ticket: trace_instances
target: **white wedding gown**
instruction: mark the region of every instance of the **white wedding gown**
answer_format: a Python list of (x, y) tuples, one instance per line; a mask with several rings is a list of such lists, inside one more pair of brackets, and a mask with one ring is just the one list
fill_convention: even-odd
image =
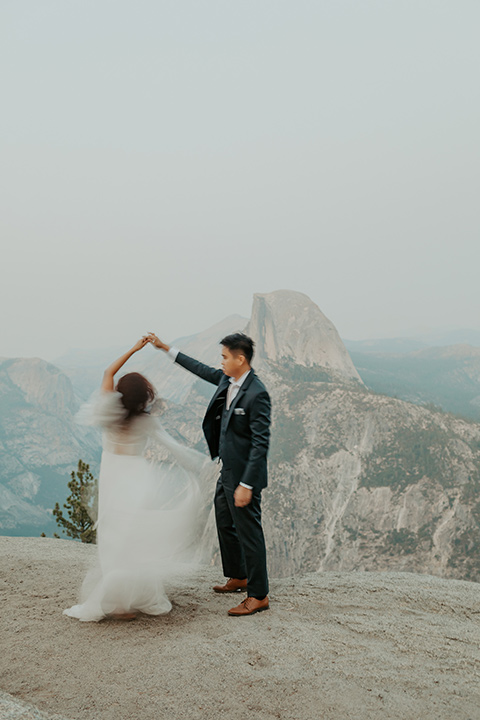
[[(86, 576), (81, 589), (80, 603), (63, 611), (66, 615), (85, 621), (98, 621), (112, 613), (139, 611), (153, 615), (168, 613), (172, 606), (164, 590), (164, 580), (179, 570), (180, 563), (194, 559), (202, 529), (202, 511), (205, 505), (199, 482), (200, 477), (212, 474), (212, 462), (204, 455), (177, 443), (165, 430), (157, 419), (147, 414), (134, 418), (128, 423), (122, 423), (126, 413), (118, 392), (102, 393), (83, 407), (80, 413), (80, 422), (103, 427), (103, 451), (99, 476), (99, 492), (97, 534), (98, 563)], [(143, 456), (151, 441), (168, 451), (169, 461), (151, 463)]]

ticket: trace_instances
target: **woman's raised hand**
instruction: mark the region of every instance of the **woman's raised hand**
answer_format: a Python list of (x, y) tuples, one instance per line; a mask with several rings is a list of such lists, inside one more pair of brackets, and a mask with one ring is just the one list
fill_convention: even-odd
[(123, 366), (132, 355), (143, 348), (150, 341), (148, 336), (145, 335), (129, 350), (114, 362), (105, 370), (101, 387), (102, 392), (112, 392), (114, 389), (114, 384), (113, 379), (115, 375)]
[(150, 340), (147, 334), (138, 341), (135, 344), (132, 349), (135, 353), (145, 347), (145, 345), (149, 343), (151, 341)]

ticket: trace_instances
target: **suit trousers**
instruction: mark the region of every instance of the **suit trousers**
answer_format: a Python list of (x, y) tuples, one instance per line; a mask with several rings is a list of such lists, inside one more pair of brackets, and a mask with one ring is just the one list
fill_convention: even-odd
[(269, 590), (266, 560), (266, 550), (264, 537), (261, 521), (261, 494), (254, 492), (250, 504), (242, 508), (236, 507), (234, 503), (234, 489), (223, 483), (221, 475), (217, 483), (214, 502), (217, 530), (219, 540), (224, 576), (241, 579), (247, 577), (247, 596), (262, 598), (267, 595)]

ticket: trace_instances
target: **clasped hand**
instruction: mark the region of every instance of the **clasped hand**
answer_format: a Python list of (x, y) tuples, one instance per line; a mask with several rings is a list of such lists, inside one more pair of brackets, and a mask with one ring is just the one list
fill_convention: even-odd
[(153, 333), (149, 332), (140, 339), (132, 348), (132, 352), (137, 352), (145, 347), (149, 343), (159, 349), (169, 350), (167, 346)]
[(155, 333), (151, 332), (149, 332), (146, 337), (147, 337), (148, 341), (149, 342), (155, 347), (163, 350), (168, 351), (169, 347), (158, 338)]
[(150, 341), (149, 337), (146, 335), (147, 336), (143, 336), (140, 340), (139, 339), (132, 348), (132, 351), (136, 352), (139, 351), (145, 347)]

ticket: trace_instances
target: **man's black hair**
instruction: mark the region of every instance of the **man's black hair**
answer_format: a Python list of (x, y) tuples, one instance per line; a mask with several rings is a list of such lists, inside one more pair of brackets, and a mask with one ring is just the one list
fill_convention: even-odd
[(234, 333), (223, 338), (220, 342), (220, 344), (227, 348), (232, 352), (244, 355), (250, 366), (253, 355), (255, 342), (252, 339), (243, 333)]

